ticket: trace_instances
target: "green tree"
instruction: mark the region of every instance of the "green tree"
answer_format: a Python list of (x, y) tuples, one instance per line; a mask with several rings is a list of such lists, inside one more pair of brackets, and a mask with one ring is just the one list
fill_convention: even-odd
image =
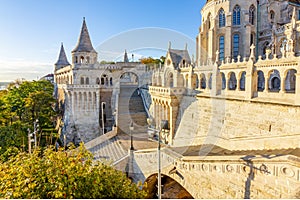
[[(33, 124), (37, 119), (39, 122), (40, 130), (38, 133), (40, 144), (46, 146), (45, 137), (48, 135), (54, 135), (54, 124), (57, 114), (54, 110), (55, 102), (53, 95), (54, 86), (49, 81), (35, 81), (31, 82), (25, 81), (17, 81), (14, 83), (9, 85), (8, 90), (0, 92), (0, 142), (0, 155), (10, 155), (10, 148), (15, 147), (22, 150), (28, 143), (27, 136), (28, 132), (28, 128), (33, 132)], [(1, 156), (1, 158), (6, 160), (8, 156)], [(8, 149), (9, 151), (5, 153)]]
[(0, 198), (86, 198), (84, 199), (93, 198), (145, 198), (145, 192), (139, 189), (139, 187), (133, 183), (122, 172), (114, 170), (112, 167), (98, 162), (96, 163), (92, 161), (92, 155), (82, 145), (78, 148), (65, 152), (61, 150), (55, 151), (50, 148), (46, 149), (43, 154), (37, 150), (32, 154), (20, 153), (12, 158), (8, 161), (0, 164)]

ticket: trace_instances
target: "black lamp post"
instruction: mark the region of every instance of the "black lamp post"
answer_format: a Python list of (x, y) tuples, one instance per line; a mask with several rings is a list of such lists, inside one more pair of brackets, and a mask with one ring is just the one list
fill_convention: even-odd
[(129, 127), (130, 131), (130, 135), (131, 143), (130, 150), (134, 150), (133, 143), (133, 139), (132, 132), (134, 129), (133, 123), (132, 120)]

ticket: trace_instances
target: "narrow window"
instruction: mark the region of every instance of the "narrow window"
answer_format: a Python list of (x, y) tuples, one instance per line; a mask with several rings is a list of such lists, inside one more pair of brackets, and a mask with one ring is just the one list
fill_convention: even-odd
[(84, 77), (81, 77), (81, 85), (85, 84), (84, 83)]
[(236, 5), (233, 10), (233, 25), (240, 25), (241, 23), (240, 13), (241, 11), (240, 6)]
[(251, 5), (250, 9), (249, 10), (249, 23), (253, 25), (254, 25), (255, 21), (255, 9), (254, 5)]
[(84, 84), (89, 85), (89, 78), (87, 76), (86, 81), (86, 83)]
[(270, 12), (270, 19), (273, 20), (275, 19), (275, 13), (272, 9)]
[(221, 8), (219, 11), (219, 28), (224, 27), (225, 27), (226, 23), (225, 14), (224, 10)]
[(220, 36), (219, 41), (219, 60), (222, 61), (224, 60), (224, 36)]
[(234, 34), (233, 39), (233, 57), (236, 61), (237, 59), (237, 58), (239, 54), (239, 41), (240, 37), (239, 39), (239, 34)]
[(251, 33), (250, 38), (250, 47), (253, 43), (254, 45), (255, 35), (253, 33)]

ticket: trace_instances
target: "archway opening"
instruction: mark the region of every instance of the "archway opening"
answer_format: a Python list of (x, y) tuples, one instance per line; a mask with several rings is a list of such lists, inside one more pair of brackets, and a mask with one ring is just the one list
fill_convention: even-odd
[(270, 73), (269, 84), (269, 91), (272, 92), (279, 92), (281, 88), (281, 79), (280, 74), (278, 70), (273, 70), (271, 74)]
[(296, 77), (297, 71), (295, 69), (291, 69), (287, 71), (285, 81), (285, 91), (288, 93), (295, 93), (296, 85)]
[(257, 91), (261, 92), (264, 91), (265, 87), (265, 80), (264, 73), (262, 71), (258, 71), (257, 74), (258, 77), (257, 82)]
[(126, 72), (122, 74), (121, 73), (120, 80), (120, 85), (138, 85), (139, 81), (138, 75), (132, 72)]
[[(193, 199), (193, 196), (181, 185), (175, 180), (168, 176), (164, 175), (162, 175), (161, 183), (162, 185), (162, 198), (165, 199)], [(158, 183), (157, 178), (157, 174), (152, 175), (146, 179), (144, 186), (146, 185), (148, 187), (144, 187), (144, 191), (145, 190), (147, 194), (147, 198), (153, 199), (157, 199), (157, 192), (158, 194), (157, 185)], [(179, 173), (176, 171), (175, 169), (175, 173)], [(182, 176), (180, 173), (179, 176), (181, 175)]]

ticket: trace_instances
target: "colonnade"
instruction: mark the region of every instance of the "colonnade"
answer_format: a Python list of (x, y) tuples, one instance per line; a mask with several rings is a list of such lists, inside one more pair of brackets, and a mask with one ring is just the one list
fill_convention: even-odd
[(178, 101), (174, 99), (169, 99), (165, 100), (160, 97), (156, 97), (152, 95), (153, 112), (154, 124), (155, 122), (156, 129), (160, 130), (162, 125), (161, 123), (163, 120), (167, 120), (168, 124), (168, 130), (166, 130), (162, 131), (162, 137), (161, 139), (166, 143), (172, 143), (172, 141), (174, 134), (176, 118), (177, 118), (178, 108), (177, 104), (173, 101)]
[(96, 91), (91, 92), (79, 91), (73, 92), (75, 91), (69, 91), (69, 104), (72, 109), (73, 114), (77, 113), (86, 112), (95, 112), (95, 113), (99, 111), (100, 93), (101, 92), (94, 92)]

